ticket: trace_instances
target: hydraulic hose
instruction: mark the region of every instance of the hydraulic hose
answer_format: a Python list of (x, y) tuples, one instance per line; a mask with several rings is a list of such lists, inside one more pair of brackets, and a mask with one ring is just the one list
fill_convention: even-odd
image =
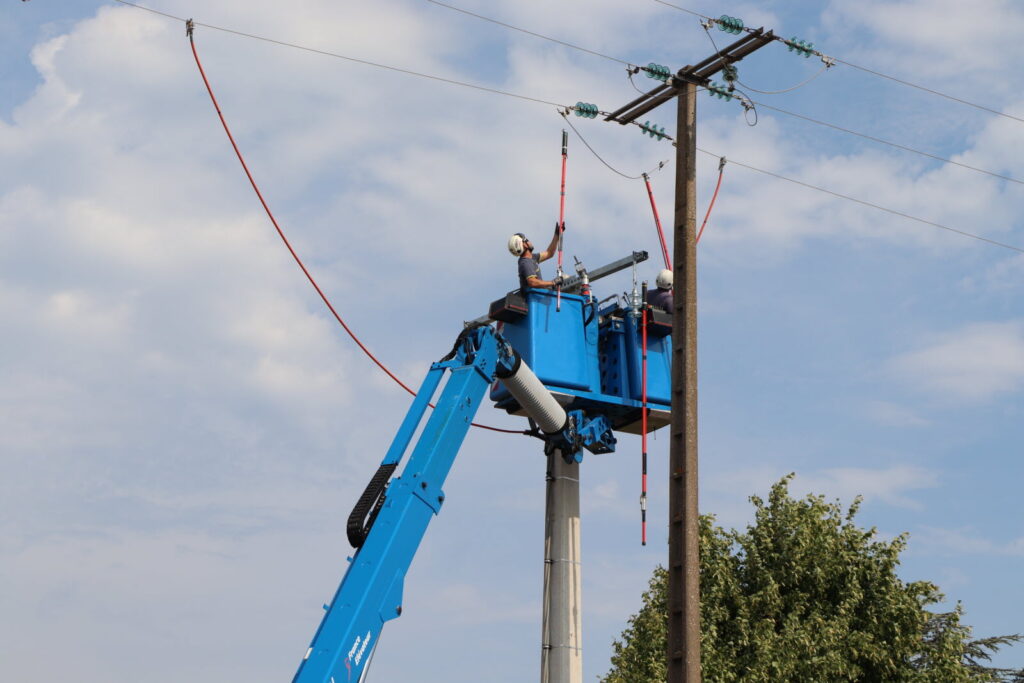
[(371, 479), (349, 516), (346, 529), (349, 542), (354, 548), (360, 548), (364, 543), (383, 504), (389, 480), (397, 467), (397, 463), (388, 463), (380, 466)]
[(506, 371), (498, 370), (497, 376), (530, 418), (534, 420), (543, 433), (550, 435), (561, 432), (566, 427), (567, 415), (565, 411), (522, 359), (518, 353), (513, 351), (515, 360), (510, 369)]

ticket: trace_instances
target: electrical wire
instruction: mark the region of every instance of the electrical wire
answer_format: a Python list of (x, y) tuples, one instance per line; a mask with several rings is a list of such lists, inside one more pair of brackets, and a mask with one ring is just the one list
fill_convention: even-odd
[[(744, 109), (744, 118), (748, 126), (755, 127), (759, 121), (759, 114), (756, 107), (756, 103), (744, 92), (738, 88), (734, 87), (734, 91), (738, 93), (737, 98), (743, 107)], [(750, 121), (749, 114), (753, 112), (754, 118), (753, 122)]]
[(458, 12), (519, 32), (546, 40), (586, 53), (622, 64), (631, 67), (635, 66), (630, 62), (548, 36), (515, 26), (483, 15), (478, 14), (438, 0), (425, 0), (428, 2)]
[(588, 54), (619, 63), (625, 65), (629, 81), (634, 90), (644, 95), (644, 92), (634, 83), (633, 74), (646, 69), (628, 61), (552, 37), (532, 31), (446, 3), (435, 0), (425, 0), (431, 3), (451, 10), (519, 32)]
[(653, 0), (661, 4), (667, 6), (703, 19), (709, 20), (713, 20), (713, 18), (709, 16), (700, 13), (665, 1), (666, 0)]
[(642, 175), (652, 211), (653, 216), (666, 269), (672, 269), (672, 263), (657, 207), (652, 188), (648, 174)]
[(843, 60), (834, 57), (835, 62), (887, 80), (956, 102), (999, 116), (1024, 123), (1024, 118), (1019, 117), (942, 92), (889, 75)]
[[(558, 107), (564, 111), (572, 111), (573, 107), (536, 98), (529, 97), (476, 85), (392, 67), (332, 53), (216, 26), (195, 22), (195, 25), (311, 52), (334, 57), (452, 84), (464, 86), (493, 93)], [(750, 166), (730, 159), (732, 163), (749, 169), (851, 201), (912, 220), (1011, 250), (1024, 253), (1024, 249), (936, 223), (878, 205), (805, 183), (768, 171)], [(162, 12), (125, 0), (113, 0), (115, 2), (179, 21), (185, 21), (180, 17)], [(711, 18), (662, 0), (652, 1), (707, 19)], [(662, 138), (675, 144), (672, 137), (666, 135)], [(988, 111), (1012, 118), (1017, 118), (992, 110)], [(718, 157), (719, 155), (700, 149), (703, 153)], [(630, 177), (616, 170), (621, 176)], [(976, 106), (972, 103), (964, 101), (963, 103)], [(857, 66), (844, 62), (849, 66)], [(637, 122), (630, 122), (638, 126)]]
[[(830, 64), (826, 61), (820, 70), (809, 78), (794, 86), (782, 90), (774, 91), (769, 91), (759, 90), (748, 85), (736, 79), (736, 82), (753, 91), (762, 94), (782, 94), (794, 91), (808, 84), (816, 79), (821, 75), (829, 68)], [(705, 32), (715, 51), (720, 57), (724, 57), (709, 29), (710, 21), (701, 23), (701, 25)]]
[(631, 176), (624, 173), (615, 168), (602, 158), (582, 135), (576, 127), (571, 122), (564, 112), (558, 112), (581, 141), (594, 156), (605, 166), (611, 171), (624, 178), (631, 180), (641, 179), (642, 175)]
[[(1001, 242), (972, 233), (954, 228), (909, 214), (893, 209), (798, 180), (740, 162), (730, 157), (729, 163), (788, 182), (810, 189), (825, 193), (838, 198), (850, 201), (894, 215), (980, 241), (1002, 248), (1024, 254), (1024, 248)], [(707, 150), (697, 147), (698, 151), (712, 157), (721, 158), (721, 156)]]
[[(744, 97), (752, 105), (757, 105), (842, 132), (936, 160), (958, 166), (994, 177), (1020, 184), (1024, 183), (1011, 177), (976, 167), (906, 146), (788, 111)], [(434, 4), (517, 31), (593, 55), (621, 63), (626, 65), (629, 81), (633, 88), (642, 94), (644, 91), (637, 87), (632, 77), (639, 68), (623, 60), (551, 37), (515, 26), (436, 0), (426, 0)], [(782, 94), (791, 92), (810, 83), (828, 70), (830, 63), (826, 61), (815, 74), (797, 85), (781, 90), (770, 91), (757, 89), (741, 81), (736, 81), (743, 87), (760, 94)], [(747, 107), (745, 113), (746, 122), (750, 126), (757, 126), (758, 113), (755, 109)], [(694, 12), (662, 0), (654, 1), (693, 14), (709, 21), (715, 21), (711, 17)], [(704, 30), (716, 53), (722, 54), (707, 25), (703, 25)], [(632, 180), (638, 177), (627, 176), (612, 168), (617, 173)], [(607, 166), (611, 167), (590, 148), (593, 153)], [(754, 121), (749, 120), (753, 111)]]
[(818, 78), (829, 68), (829, 64), (823, 64), (823, 66), (814, 74), (802, 82), (789, 88), (771, 91), (757, 89), (737, 79), (737, 82), (747, 89), (760, 94), (774, 95), (779, 94), (785, 94), (794, 91), (807, 85)]
[[(418, 77), (514, 98), (526, 101), (570, 109), (574, 108), (564, 104), (511, 92), (429, 74), (396, 67), (284, 41), (232, 29), (194, 21), (194, 25), (222, 32), (321, 55)], [(112, 0), (118, 3), (182, 22), (186, 19), (163, 12), (126, 0)]]
[[(847, 66), (884, 79), (968, 106), (1002, 117), (1024, 123), (1024, 118), (1019, 117), (964, 99), (865, 67), (851, 62), (827, 55), (816, 50), (810, 52), (825, 61), (827, 66), (829, 61)], [(663, 0), (651, 0), (657, 3), (700, 18), (709, 21), (718, 23), (718, 19)], [(789, 41), (776, 35), (775, 40), (783, 44), (789, 45)], [(754, 30), (745, 27), (748, 34)]]
[[(404, 383), (385, 366), (363, 343), (345, 322), (318, 284), (293, 247), (271, 211), (246, 163), (242, 154), (232, 134), (215, 96), (199, 57), (192, 34), (193, 21), (187, 22), (189, 42), (196, 64), (219, 118), (238, 159), (251, 185), (280, 238), (310, 283), (339, 324), (364, 353), (368, 357), (390, 378), (411, 395), (416, 396), (416, 392)], [(522, 430), (508, 430), (475, 423), (470, 423), (474, 426), (492, 431), (514, 434), (522, 434)]]
[(822, 121), (800, 114), (760, 102), (753, 102), (759, 106), (796, 118), (868, 140), (874, 142), (950, 164), (1020, 185), (1024, 185), (1024, 181), (1005, 175), (997, 173), (957, 161), (936, 155), (883, 139), (849, 129), (830, 123)]
[(695, 243), (699, 243), (710, 216), (721, 187), (726, 161), (726, 157), (721, 157), (719, 164), (719, 173), (715, 189), (704, 219), (695, 239)]
[[(750, 108), (745, 107), (744, 115), (745, 121), (749, 127), (754, 127), (758, 124), (759, 120), (759, 115), (755, 106), (748, 107)], [(750, 112), (753, 112), (754, 118), (753, 122), (750, 121), (749, 116)]]
[[(564, 112), (559, 111), (559, 113), (575, 134), (593, 155), (597, 159), (610, 170), (625, 179), (634, 180), (642, 179), (643, 173), (636, 176), (631, 176), (616, 169), (601, 157), (571, 122)], [(669, 161), (662, 161), (655, 167), (647, 173), (648, 175), (662, 169)]]
[[(923, 156), (1011, 182), (1024, 185), (1024, 182), (1008, 176), (983, 169), (926, 152), (859, 132), (760, 102), (755, 101), (748, 97), (746, 98), (752, 105), (756, 105), (812, 123), (826, 127), (891, 147)], [(737, 80), (743, 86), (761, 94), (779, 94), (791, 91), (812, 81), (826, 71), (830, 66), (827, 61), (816, 74), (802, 83), (786, 90), (776, 91), (761, 91), (753, 88)], [(721, 55), (720, 51), (706, 24), (702, 24), (706, 34), (716, 52)]]
[(627, 76), (629, 81), (631, 85), (638, 93), (642, 94), (646, 94), (645, 91), (641, 90), (635, 83), (633, 79), (634, 72), (631, 69), (627, 68)]

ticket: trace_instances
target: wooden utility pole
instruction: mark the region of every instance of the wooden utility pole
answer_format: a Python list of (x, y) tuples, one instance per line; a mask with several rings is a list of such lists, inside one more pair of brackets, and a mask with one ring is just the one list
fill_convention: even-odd
[(670, 427), (668, 609), (668, 682), (700, 683), (701, 677), (700, 643), (697, 442), (697, 307), (696, 240), (696, 84), (683, 83), (677, 99), (678, 103), (674, 238), (674, 297), (672, 375), (672, 418)]
[(696, 95), (698, 86), (708, 86), (712, 75), (776, 39), (773, 32), (757, 29), (695, 66), (684, 67), (658, 87), (607, 116), (606, 120), (627, 124), (673, 98), (677, 98), (675, 217), (673, 270), (674, 276), (674, 301), (672, 375), (672, 415), (670, 430), (668, 601), (667, 683), (701, 683), (700, 630), (697, 397), (696, 139)]

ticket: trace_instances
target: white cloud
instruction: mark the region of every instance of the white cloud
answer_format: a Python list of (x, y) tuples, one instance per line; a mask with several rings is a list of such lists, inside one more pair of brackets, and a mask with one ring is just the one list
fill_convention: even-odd
[[(1018, 187), (946, 164), (923, 170), (917, 157), (870, 148), (856, 155), (807, 157), (796, 140), (785, 137), (770, 115), (764, 115), (757, 129), (747, 130), (726, 119), (706, 125), (702, 147), (740, 162), (945, 226), (1013, 244), (1019, 241), (1020, 215), (1024, 202)], [(981, 248), (977, 242), (931, 226), (753, 172), (742, 167), (726, 165), (728, 178), (715, 209), (715, 229), (705, 237), (710, 248), (719, 243), (733, 250), (754, 247), (786, 250), (820, 236), (849, 243), (854, 240), (878, 248), (894, 245), (924, 248), (941, 254)], [(997, 144), (1016, 146), (1016, 137), (1000, 121), (989, 123), (976, 146), (965, 149), (959, 157), (982, 168), (1000, 169), (1004, 156), (997, 151)], [(756, 220), (751, 216), (749, 206), (758, 206)]]
[[(123, 667), (152, 661), (171, 644), (182, 653), (152, 680), (220, 680), (240, 673), (218, 669), (230, 651), (260, 672), (290, 672), (341, 569), (345, 509), (382, 453), (409, 401), (344, 338), (280, 245), (239, 169), (200, 82), (181, 25), (128, 8), (105, 8), (32, 53), (43, 83), (0, 129), (0, 303), (5, 335), (0, 368), (0, 559), (13, 600), (1, 640), (20, 653), (13, 677), (31, 681), (47, 642), (72, 642), (83, 681), (130, 678), (110, 663), (122, 649), (131, 652)], [(557, 214), (559, 117), (549, 109), (198, 28), (197, 45), (240, 146), (295, 247), (363, 340), (413, 386), (449, 345), (462, 320), (476, 315), (515, 279), (502, 243), (511, 230), (547, 233)], [(238, 6), (208, 2), (200, 19), (373, 60), (573, 103), (592, 96), (605, 107), (634, 97), (625, 78), (561, 48), (485, 30), (472, 20), (423, 3), (309, 2), (297, 7), (264, 1)], [(996, 183), (972, 180), (876, 153), (839, 155), (795, 145), (769, 116), (753, 130), (731, 115), (706, 122), (702, 147), (951, 223), (970, 226), (980, 204), (991, 204), (982, 231), (1007, 235), (1015, 229), (1018, 203)], [(706, 242), (711, 255), (748, 248), (768, 258), (822, 237), (963, 251), (965, 246), (809, 191), (732, 169)], [(614, 178), (573, 139), (570, 160), (567, 250), (594, 266), (656, 243), (643, 185)], [(579, 1), (552, 9), (543, 3), (515, 3), (493, 13), (601, 50), (676, 51), (679, 16), (663, 6)], [(536, 600), (491, 594), (471, 577), (422, 583), (445, 588), (417, 599), (452, 624), (540, 621)], [(897, 506), (913, 506), (913, 493), (938, 481), (934, 472), (906, 467), (830, 469), (798, 480), (799, 485), (831, 496), (864, 494)], [(610, 162), (632, 174), (670, 156), (671, 148), (613, 126), (581, 121), (581, 131)], [(600, 476), (584, 498), (585, 513), (613, 523), (628, 519), (632, 544), (636, 526), (635, 480)], [(619, 558), (594, 564), (600, 616), (627, 614), (635, 596), (623, 597), (649, 570), (650, 556), (618, 575)], [(490, 468), (470, 484), (490, 493), (482, 503), (519, 520), (537, 512), (542, 481), (495, 487)], [(1014, 129), (991, 125), (961, 151), (970, 162), (1009, 170), (1019, 157)], [(709, 496), (748, 494), (788, 471), (769, 464), (710, 484)], [(523, 446), (479, 436), (477, 452), (502, 459)], [(663, 218), (670, 215), (671, 169), (654, 176)], [(912, 423), (915, 416), (881, 404), (877, 415)], [(160, 8), (186, 15), (187, 2), (168, 0)], [(715, 163), (701, 161), (702, 187), (708, 187)], [(747, 21), (778, 24), (752, 7)], [(501, 537), (533, 534), (508, 527)]]
[(793, 485), (794, 491), (801, 490), (849, 501), (860, 494), (867, 501), (878, 500), (893, 506), (917, 509), (921, 509), (923, 504), (911, 496), (912, 492), (935, 488), (939, 483), (939, 474), (934, 470), (908, 465), (897, 465), (878, 469), (853, 467), (833, 468), (809, 474), (798, 474)]
[(1024, 287), (1024, 253), (1003, 260), (996, 263), (980, 275), (973, 275), (965, 277), (962, 282), (963, 287), (968, 291), (974, 292), (979, 291), (1011, 294), (1015, 291)]
[[(789, 487), (792, 496), (801, 496), (810, 494), (825, 496), (828, 500), (838, 499), (845, 505), (851, 504), (855, 497), (860, 496), (868, 503), (880, 502), (893, 507), (912, 510), (923, 509), (924, 505), (914, 494), (939, 487), (941, 474), (936, 470), (913, 465), (897, 464), (884, 467), (836, 467), (817, 469), (803, 468), (798, 470)], [(750, 495), (766, 496), (771, 486), (793, 470), (773, 457), (773, 462), (747, 466), (737, 470), (721, 470), (711, 477), (702, 478), (702, 494), (704, 498), (713, 497), (716, 501), (713, 510), (718, 524), (729, 527), (739, 528), (751, 522), (753, 510), (748, 501)]]
[(988, 400), (1000, 394), (1017, 392), (1024, 384), (1024, 327), (1019, 321), (997, 323), (977, 323), (939, 336), (924, 348), (901, 355), (891, 361), (891, 368), (896, 375), (924, 390), (943, 396), (969, 400)]
[(978, 0), (968, 3), (952, 0), (907, 0), (900, 2), (871, 0), (857, 3), (831, 2), (825, 14), (826, 21), (835, 29), (849, 32), (858, 28), (867, 28), (876, 40), (864, 42), (857, 59), (870, 57), (872, 65), (882, 70), (916, 75), (916, 80), (924, 77), (941, 78), (948, 83), (957, 82), (961, 87), (938, 89), (963, 91), (963, 81), (984, 71), (997, 72), (1006, 64), (1019, 61), (1020, 51), (1019, 35), (1024, 26), (1024, 16), (1018, 4), (1008, 0)]
[(906, 405), (883, 401), (870, 401), (866, 407), (866, 412), (869, 417), (881, 424), (896, 427), (927, 427), (931, 422)]
[(920, 531), (915, 533), (913, 537), (916, 545), (958, 556), (1024, 557), (1024, 536), (1007, 541), (996, 541), (981, 534), (975, 529), (967, 527), (952, 528), (925, 527)]

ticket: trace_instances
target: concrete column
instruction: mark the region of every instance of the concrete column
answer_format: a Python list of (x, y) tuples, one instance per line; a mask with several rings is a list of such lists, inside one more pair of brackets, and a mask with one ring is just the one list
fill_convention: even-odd
[(579, 463), (566, 463), (560, 450), (555, 450), (547, 459), (547, 473), (545, 527), (544, 588), (542, 644), (541, 683), (582, 683), (582, 650)]

